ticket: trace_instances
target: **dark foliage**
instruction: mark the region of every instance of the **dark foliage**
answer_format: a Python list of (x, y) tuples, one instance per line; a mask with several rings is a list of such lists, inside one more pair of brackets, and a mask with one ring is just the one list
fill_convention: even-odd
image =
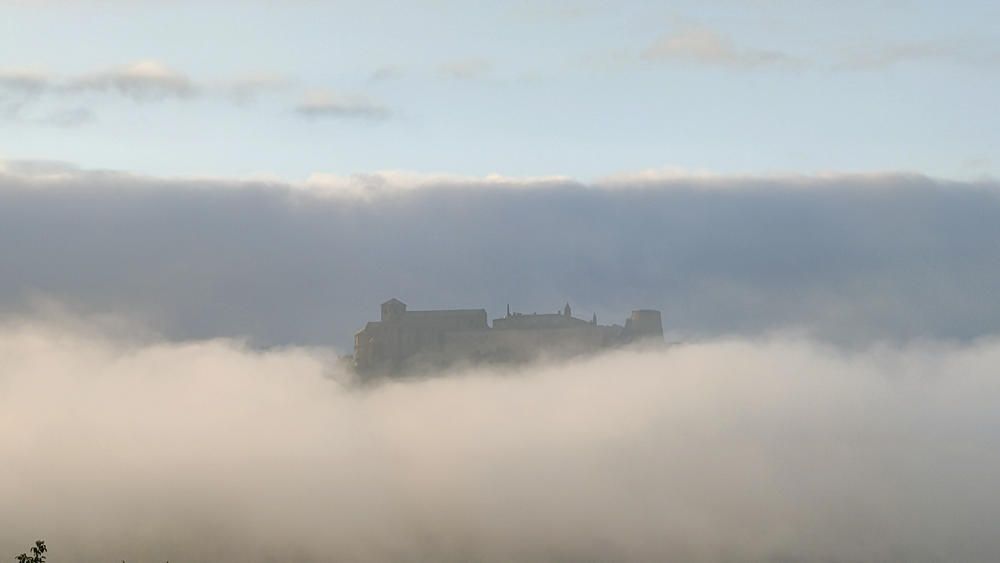
[(22, 553), (15, 558), (18, 563), (45, 563), (46, 559), (45, 553), (47, 552), (47, 548), (43, 540), (37, 540), (34, 546), (30, 549), (30, 553)]

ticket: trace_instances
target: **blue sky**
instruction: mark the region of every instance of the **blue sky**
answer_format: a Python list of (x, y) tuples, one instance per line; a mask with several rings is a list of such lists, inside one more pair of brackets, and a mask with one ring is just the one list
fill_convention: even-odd
[(0, 160), (44, 159), (73, 162), (81, 166), (169, 176), (276, 176), (295, 180), (317, 173), (345, 174), (383, 170), (526, 176), (558, 174), (588, 180), (626, 171), (671, 167), (727, 173), (912, 171), (945, 178), (995, 177), (1000, 169), (1000, 118), (995, 108), (1000, 85), (1000, 6), (990, 2), (759, 0), (702, 2), (385, 2), (292, 2), (0, 1)]

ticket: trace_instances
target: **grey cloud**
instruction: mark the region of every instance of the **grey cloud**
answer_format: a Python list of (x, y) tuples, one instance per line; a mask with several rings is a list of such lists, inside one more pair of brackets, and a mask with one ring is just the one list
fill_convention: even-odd
[(23, 114), (24, 110), (38, 99), (51, 85), (50, 80), (45, 74), (27, 71), (16, 71), (6, 70), (0, 72), (0, 115), (8, 119), (18, 120)]
[(347, 95), (324, 92), (314, 92), (307, 95), (295, 108), (296, 113), (307, 118), (345, 118), (375, 120), (386, 119), (390, 114), (388, 108), (364, 96), (358, 95)]
[(467, 80), (479, 79), (488, 75), (493, 70), (493, 65), (491, 61), (481, 58), (471, 58), (447, 62), (439, 67), (438, 71), (441, 76), (452, 79)]
[(962, 167), (969, 170), (976, 170), (983, 171), (990, 170), (993, 166), (994, 160), (986, 156), (976, 156), (967, 159), (962, 162)]
[(901, 64), (932, 60), (950, 61), (956, 63), (996, 67), (1000, 62), (1000, 53), (979, 48), (967, 42), (941, 41), (926, 40), (884, 45), (871, 45), (852, 49), (842, 56), (841, 60), (834, 66), (841, 70), (883, 70)]
[(999, 344), (994, 339), (964, 346), (935, 343), (846, 354), (797, 339), (720, 340), (643, 353), (626, 351), (572, 364), (532, 366), (518, 372), (462, 371), (449, 377), (355, 389), (325, 350), (285, 349), (255, 352), (231, 341), (164, 342), (144, 337), (108, 338), (85, 317), (65, 326), (8, 318), (0, 328), (0, 389), (0, 444), (5, 460), (0, 466), (0, 546), (14, 554), (41, 535), (50, 543), (52, 561), (331, 561), (993, 561), (1000, 558), (1000, 540), (992, 524), (1000, 519)]
[(267, 74), (248, 76), (233, 80), (225, 84), (224, 88), (230, 98), (237, 103), (241, 104), (252, 103), (261, 95), (286, 90), (291, 86), (292, 80), (284, 76)]
[(138, 102), (149, 102), (192, 98), (206, 93), (225, 97), (238, 104), (248, 104), (264, 93), (286, 90), (293, 82), (288, 78), (271, 74), (261, 74), (214, 82), (198, 82), (185, 74), (156, 61), (140, 61), (132, 64), (93, 73), (64, 77), (29, 71), (0, 71), (0, 110), (4, 117), (19, 123), (71, 127), (82, 125), (95, 120), (97, 116), (92, 108), (80, 106), (65, 107), (61, 106), (67, 99), (95, 93), (124, 96)]
[(632, 307), (661, 308), (666, 329), (679, 339), (791, 329), (843, 344), (934, 338), (967, 340), (1000, 331), (1000, 304), (991, 293), (1000, 283), (996, 244), (1000, 237), (1000, 187), (994, 182), (954, 183), (903, 175), (760, 178), (630, 178), (594, 186), (557, 179), (522, 183), (501, 179), (477, 183), (459, 178), (435, 180), (409, 187), (393, 177), (357, 178), (365, 186), (318, 187), (273, 183), (163, 180), (108, 173), (77, 172), (39, 179), (7, 172), (0, 181), (0, 313), (27, 312), (38, 298), (60, 301), (74, 310), (136, 316), (174, 339), (245, 335), (254, 345), (331, 344), (349, 351), (353, 332), (377, 314), (377, 304), (395, 295), (417, 308), (484, 307), (498, 315), (509, 302), (519, 311), (549, 311), (569, 300), (583, 316), (595, 311), (603, 321), (621, 320)]
[(96, 114), (88, 108), (81, 107), (70, 108), (57, 110), (45, 115), (38, 119), (38, 123), (59, 127), (69, 128), (81, 126), (92, 122), (96, 120)]
[(50, 86), (50, 79), (45, 74), (41, 73), (26, 71), (8, 71), (0, 71), (0, 91), (13, 91), (28, 94), (39, 94)]
[(65, 98), (93, 91), (121, 94), (137, 101), (147, 101), (191, 97), (200, 90), (190, 78), (155, 61), (143, 61), (128, 66), (82, 76), (63, 78), (38, 72), (16, 71), (0, 71), (0, 111), (7, 120), (22, 124), (63, 127), (77, 127), (94, 121), (97, 117), (93, 109), (79, 105), (68, 107), (62, 105)]
[(82, 170), (76, 165), (72, 163), (63, 161), (38, 159), (34, 160), (30, 159), (25, 159), (21, 160), (4, 160), (0, 161), (0, 173), (26, 179), (31, 179), (41, 176), (56, 174), (71, 174), (76, 175), (82, 173)]
[(130, 65), (75, 78), (66, 86), (70, 91), (79, 90), (113, 91), (138, 101), (161, 100), (171, 98), (189, 98), (195, 96), (199, 90), (195, 83), (187, 76), (156, 61), (141, 61)]
[(649, 62), (679, 62), (735, 68), (781, 67), (792, 68), (803, 66), (805, 61), (792, 55), (780, 51), (739, 48), (727, 37), (711, 29), (703, 27), (688, 27), (677, 32), (665, 35), (643, 50), (641, 54), (642, 59)]
[(1, 104), (3, 117), (13, 123), (24, 125), (36, 125), (66, 128), (78, 127), (96, 121), (96, 114), (87, 107), (59, 108), (47, 111), (35, 111), (29, 102), (16, 102), (15, 103)]
[(369, 78), (370, 81), (375, 82), (384, 81), (399, 78), (404, 74), (405, 70), (402, 66), (396, 65), (383, 65), (375, 70)]

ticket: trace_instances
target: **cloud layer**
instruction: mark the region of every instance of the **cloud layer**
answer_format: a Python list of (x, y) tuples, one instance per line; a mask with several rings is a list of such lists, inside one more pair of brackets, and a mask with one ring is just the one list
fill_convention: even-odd
[(721, 560), (993, 560), (1000, 552), (993, 524), (1000, 515), (1000, 419), (998, 415), (1000, 347), (994, 340), (961, 347), (929, 345), (845, 355), (795, 339), (723, 340), (644, 353), (626, 351), (569, 365), (536, 366), (521, 372), (462, 372), (449, 377), (363, 388), (344, 385), (343, 375), (321, 350), (291, 349), (256, 352), (223, 340), (175, 344), (104, 337), (87, 318), (57, 325), (9, 319), (0, 330), (0, 518), (0, 548), (12, 556), (37, 537), (48, 539), (54, 560), (302, 561)]
[(947, 183), (906, 175), (752, 178), (642, 174), (589, 185), (558, 178), (528, 180), (391, 174), (317, 178), (305, 184), (220, 180), (163, 180), (105, 172), (85, 172), (50, 163), (8, 163), (0, 181), (0, 314), (25, 313), (51, 301), (81, 312), (132, 316), (173, 338), (247, 337), (255, 345), (318, 344), (350, 349), (353, 332), (377, 315), (379, 302), (397, 296), (415, 308), (483, 307), (498, 316), (509, 302), (518, 312), (553, 311), (568, 301), (586, 318), (595, 311), (602, 321), (620, 321), (634, 308), (661, 308), (666, 330), (679, 339), (791, 329), (839, 343), (938, 338), (965, 340), (1000, 331), (1000, 305), (989, 293), (1000, 284), (995, 241), (1000, 240), (1000, 200), (994, 183)]

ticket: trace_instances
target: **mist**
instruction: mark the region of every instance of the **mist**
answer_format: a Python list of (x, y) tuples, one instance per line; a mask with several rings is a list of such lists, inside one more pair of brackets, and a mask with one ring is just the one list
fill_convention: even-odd
[(4, 558), (20, 552), (36, 537), (48, 541), (52, 561), (507, 561), (511, 560), (884, 561), (996, 560), (1000, 555), (995, 523), (1000, 517), (1000, 340), (990, 337), (959, 343), (924, 341), (847, 351), (789, 332), (696, 341), (657, 350), (622, 350), (576, 361), (500, 369), (463, 369), (438, 377), (359, 385), (337, 365), (333, 349), (313, 347), (254, 348), (237, 339), (177, 341), (91, 319), (8, 319), (0, 327), (0, 545)]

